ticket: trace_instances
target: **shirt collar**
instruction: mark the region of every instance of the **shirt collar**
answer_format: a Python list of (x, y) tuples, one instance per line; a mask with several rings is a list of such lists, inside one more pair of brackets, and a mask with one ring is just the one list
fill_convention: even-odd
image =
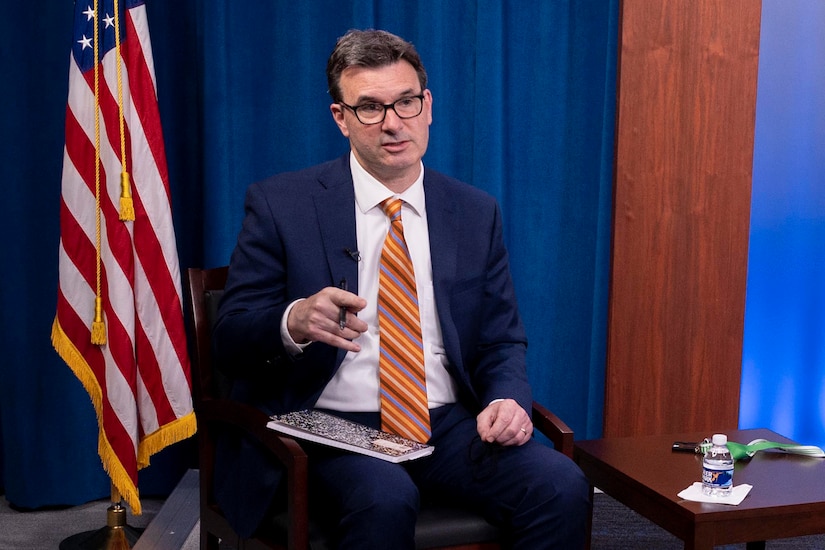
[(363, 214), (374, 208), (387, 198), (397, 196), (401, 198), (417, 215), (421, 216), (424, 211), (425, 202), (423, 184), (423, 177), (424, 171), (422, 162), (420, 173), (416, 181), (406, 190), (402, 193), (397, 195), (392, 192), (379, 181), (367, 172), (360, 164), (352, 151), (350, 157), (350, 165), (353, 181), (356, 204)]

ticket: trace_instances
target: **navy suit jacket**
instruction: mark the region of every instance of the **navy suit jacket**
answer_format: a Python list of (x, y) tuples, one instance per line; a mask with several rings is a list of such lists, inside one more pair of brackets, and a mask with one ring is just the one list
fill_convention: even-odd
[[(279, 175), (249, 186), (245, 203), (245, 219), (231, 260), (228, 278), (213, 337), (217, 362), (233, 380), (233, 397), (275, 414), (312, 407), (343, 359), (345, 351), (323, 344), (311, 344), (297, 358), (286, 354), (278, 331), (285, 308), (297, 298), (307, 297), (346, 278), (352, 292), (357, 293), (357, 263), (352, 254), (357, 249), (354, 192), (348, 154), (337, 159), (305, 170)], [(532, 398), (525, 367), (526, 339), (518, 311), (503, 238), (501, 213), (495, 199), (484, 191), (425, 168), (424, 181), (435, 302), (451, 374), (459, 387), (459, 399), (468, 410), (477, 412), (496, 398), (514, 398), (530, 414)], [(280, 472), (245, 442), (222, 445), (217, 458), (216, 486), (219, 502), (240, 535), (250, 535), (263, 517), (279, 483)]]

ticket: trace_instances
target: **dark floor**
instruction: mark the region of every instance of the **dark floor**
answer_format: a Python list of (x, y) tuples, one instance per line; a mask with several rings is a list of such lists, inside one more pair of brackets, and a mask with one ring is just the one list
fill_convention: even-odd
[[(21, 512), (10, 509), (4, 498), (0, 497), (0, 550), (37, 550), (58, 549), (61, 542), (78, 533), (96, 530), (105, 526), (107, 509), (111, 504), (104, 500), (60, 510)], [(604, 494), (595, 494), (592, 536), (592, 550), (628, 550), (632, 549), (679, 550), (683, 548), (682, 542), (666, 531)], [(767, 550), (825, 550), (825, 535), (768, 541)], [(126, 523), (135, 528), (146, 527), (162, 507), (163, 501), (147, 500), (142, 502), (144, 513), (140, 516), (129, 515)], [(181, 550), (197, 549), (198, 540), (196, 528)], [(745, 544), (717, 547), (717, 550), (745, 550)]]

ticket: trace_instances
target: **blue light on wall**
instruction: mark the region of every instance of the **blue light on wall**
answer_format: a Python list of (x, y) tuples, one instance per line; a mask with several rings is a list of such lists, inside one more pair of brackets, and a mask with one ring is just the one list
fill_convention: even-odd
[(741, 428), (768, 427), (801, 443), (825, 446), (825, 3), (818, 0), (763, 0), (754, 158), (751, 228), (739, 424)]

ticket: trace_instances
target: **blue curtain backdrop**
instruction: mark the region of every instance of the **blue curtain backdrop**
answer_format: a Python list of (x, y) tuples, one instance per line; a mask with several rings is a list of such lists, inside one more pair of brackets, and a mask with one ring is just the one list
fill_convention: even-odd
[[(341, 154), (348, 147), (331, 120), (324, 73), (325, 61), (337, 38), (350, 28), (382, 27), (415, 42), (428, 68), (435, 105), (430, 147), (424, 163), (492, 192), (502, 204), (515, 281), (529, 337), (529, 373), (537, 397), (568, 421), (582, 439), (601, 434), (611, 194), (618, 0), (506, 2), (478, 0), (400, 2), (396, 1), (147, 1), (181, 267), (226, 264), (241, 222), (244, 190), (251, 182), (276, 172), (304, 167)], [(97, 428), (91, 403), (79, 383), (51, 349), (49, 339), (57, 286), (58, 221), (72, 2), (67, 0), (43, 8), (38, 3), (16, 3), (12, 16), (0, 20), (4, 44), (0, 52), (7, 84), (0, 125), (0, 179), (6, 184), (0, 212), (4, 272), (0, 293), (0, 445), (3, 449), (0, 467), (8, 501), (22, 507), (79, 503), (109, 495), (109, 485), (96, 452)], [(168, 493), (185, 468), (194, 466), (194, 446), (188, 441), (160, 453), (139, 480), (143, 495)]]
[(819, 0), (763, 0), (754, 161), (750, 249), (740, 412), (741, 427), (766, 426), (798, 441), (825, 447), (825, 93), (825, 4)]

